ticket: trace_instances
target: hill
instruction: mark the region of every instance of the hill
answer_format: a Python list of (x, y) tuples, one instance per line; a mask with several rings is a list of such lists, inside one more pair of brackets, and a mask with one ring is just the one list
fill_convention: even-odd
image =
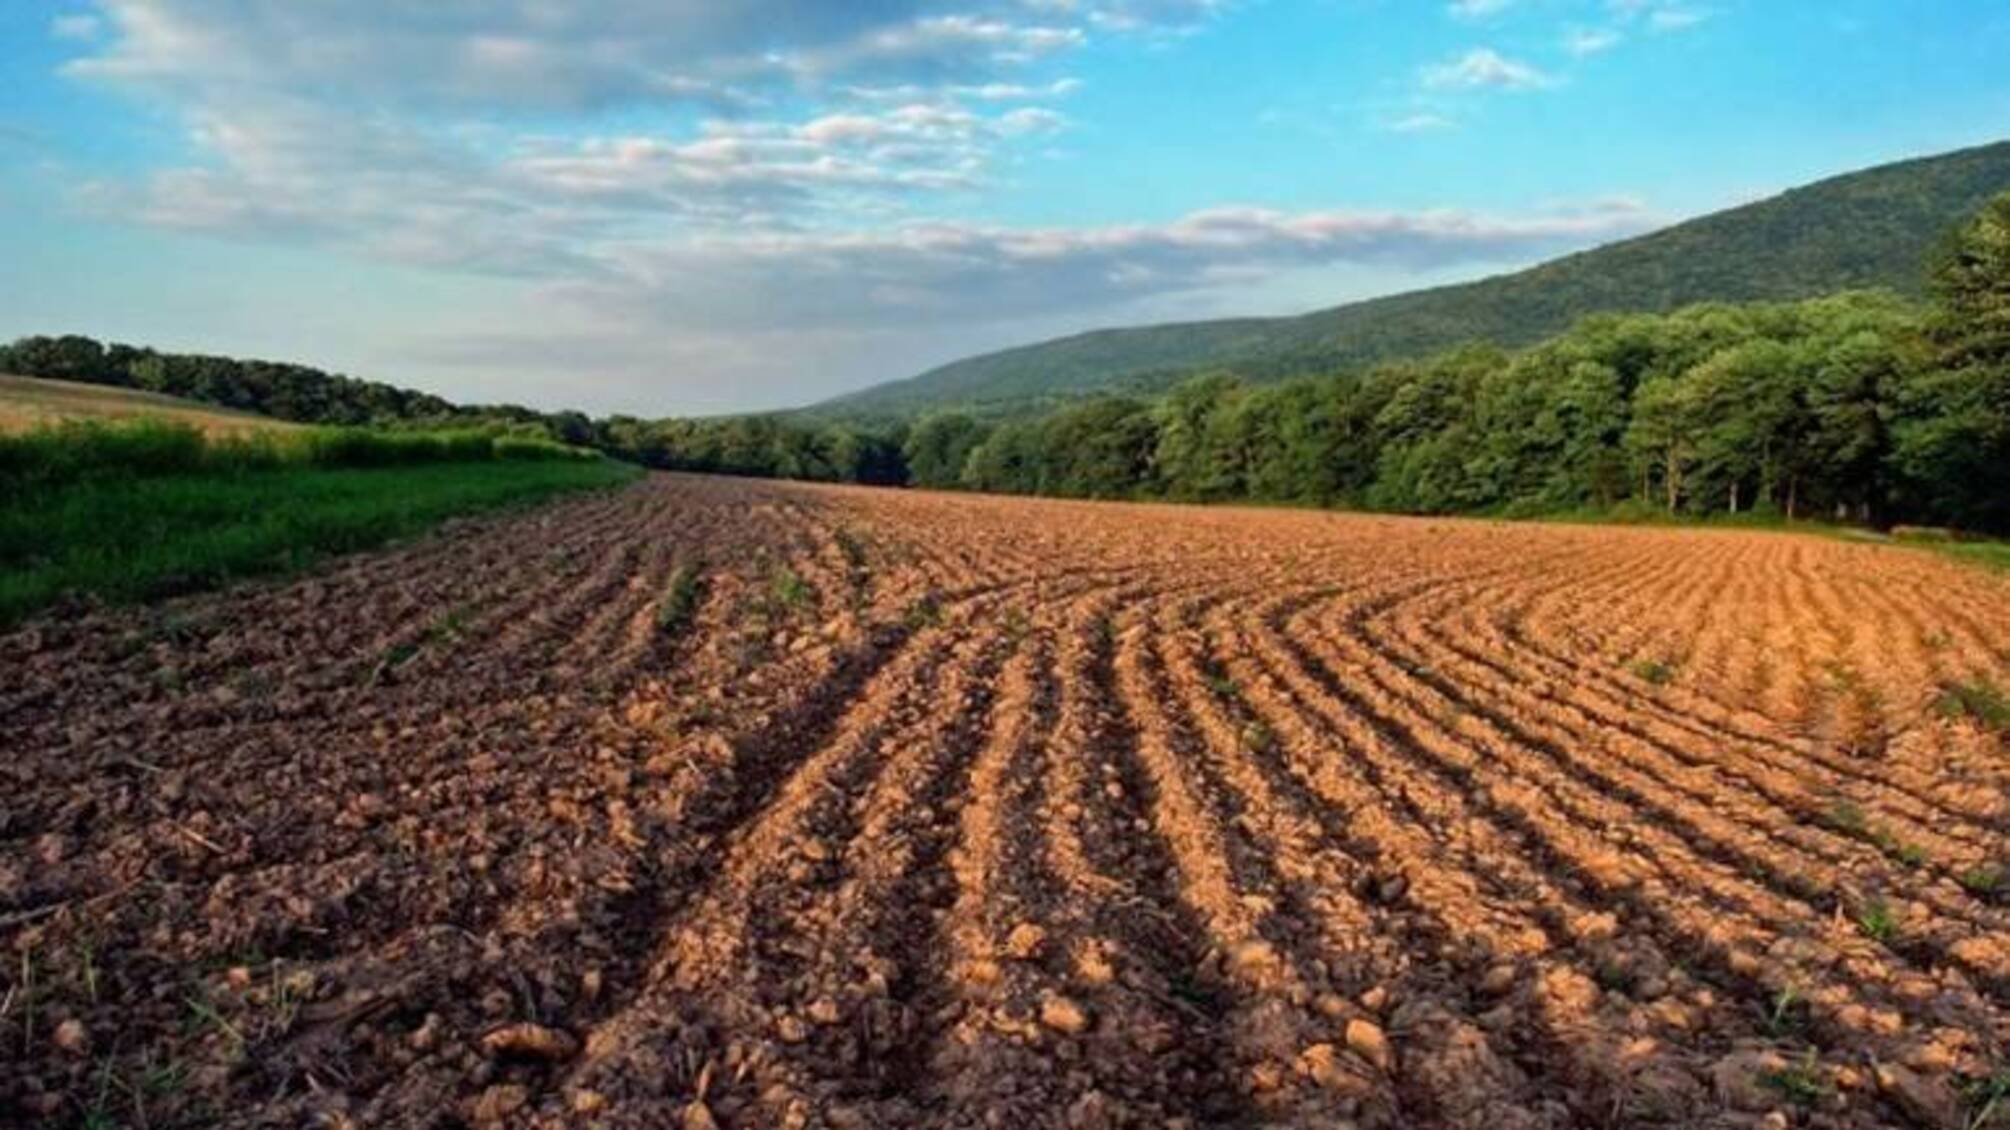
[(1222, 369), (1258, 381), (1427, 353), (1477, 339), (1518, 347), (1555, 334), (1585, 315), (1605, 311), (1663, 312), (1700, 301), (1790, 300), (1870, 286), (1917, 294), (1923, 285), (1922, 261), (1945, 231), (2010, 183), (2010, 141), (1846, 174), (1641, 236), (1557, 259), (1517, 273), (1344, 305), (1294, 317), (1245, 318), (1101, 330), (960, 360), (916, 376), (826, 401), (810, 410), (823, 415), (896, 418), (948, 407), (1011, 415), (1090, 392), (1162, 389), (1197, 369)]
[(0, 375), (0, 434), (26, 431), (41, 425), (74, 420), (107, 420), (154, 417), (190, 425), (210, 434), (229, 434), (268, 429), (292, 429), (297, 425), (248, 412), (212, 406), (177, 397), (134, 389), (30, 377)]

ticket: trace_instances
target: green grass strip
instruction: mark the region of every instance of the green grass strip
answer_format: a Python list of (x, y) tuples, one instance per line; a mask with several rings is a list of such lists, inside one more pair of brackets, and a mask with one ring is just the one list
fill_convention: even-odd
[(230, 473), (214, 472), (120, 479), (88, 478), (59, 486), (0, 494), (0, 626), (9, 625), (73, 592), (122, 603), (217, 587), (237, 578), (294, 572), (332, 555), (364, 549), (422, 532), (451, 516), (539, 501), (566, 492), (620, 484), (641, 473), (635, 468), (606, 460), (494, 460), (361, 469), (288, 468)]

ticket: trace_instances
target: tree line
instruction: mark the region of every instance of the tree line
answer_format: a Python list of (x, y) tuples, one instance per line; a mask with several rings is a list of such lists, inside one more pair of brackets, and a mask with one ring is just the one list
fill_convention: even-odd
[(581, 412), (542, 412), (516, 405), (462, 406), (436, 395), (290, 363), (164, 352), (120, 343), (105, 344), (81, 335), (26, 337), (0, 347), (0, 372), (155, 392), (305, 424), (440, 429), (487, 426), (496, 430), (529, 433), (577, 445), (591, 445), (592, 422)]
[(657, 420), (453, 405), (441, 398), (291, 365), (167, 354), (75, 338), (28, 338), (0, 351), (0, 370), (144, 388), (309, 423), (503, 423), (656, 467), (731, 474), (1098, 498), (1271, 502), (1425, 513), (1536, 514), (1627, 507), (1690, 516), (1751, 513), (2010, 532), (2010, 193), (2001, 195), (1946, 240), (1931, 266), (1932, 302), (1922, 306), (1883, 292), (1859, 292), (1794, 303), (1703, 304), (1668, 314), (1600, 314), (1541, 344), (1514, 352), (1482, 344), (1362, 371), (1255, 385), (1224, 375), (1198, 375), (1157, 398), (1097, 396), (1031, 418), (991, 421), (953, 412), (881, 428), (783, 415)]

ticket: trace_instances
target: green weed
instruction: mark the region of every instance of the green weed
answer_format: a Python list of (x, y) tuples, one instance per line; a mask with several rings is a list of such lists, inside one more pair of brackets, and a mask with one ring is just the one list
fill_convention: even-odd
[(1871, 898), (1856, 913), (1856, 924), (1863, 935), (1880, 943), (1889, 943), (1895, 938), (1898, 931), (1898, 920), (1888, 905), (1882, 898)]
[(392, 645), (383, 652), (371, 673), (371, 680), (380, 682), (384, 681), (402, 667), (417, 657), (423, 651), (420, 642), (416, 640), (405, 640)]
[(1675, 679), (1678, 669), (1678, 664), (1668, 659), (1634, 661), (1628, 669), (1637, 677), (1653, 686), (1660, 687), (1669, 685)]
[(1964, 1125), (1967, 1130), (1977, 1130), (2010, 1119), (2001, 1116), (2010, 1115), (2010, 1068), (1985, 1077), (1964, 1079), (1961, 1088), (1967, 1109)]
[(1015, 641), (1024, 639), (1031, 629), (1030, 621), (1022, 609), (1014, 607), (1006, 611), (1004, 622), (1004, 628), (1009, 638)]
[(834, 532), (833, 537), (849, 567), (856, 571), (864, 571), (867, 566), (867, 553), (863, 543), (850, 529), (840, 528)]
[(1935, 705), (1941, 716), (1953, 719), (1966, 718), (1988, 732), (2000, 736), (2010, 735), (2010, 696), (1985, 678), (1945, 686)]
[(98, 1000), (100, 971), (96, 961), (96, 952), (94, 943), (89, 939), (82, 939), (77, 944), (77, 974), (88, 999), (94, 1003)]
[(1806, 1002), (1797, 987), (1790, 985), (1778, 991), (1765, 1015), (1766, 1030), (1773, 1036), (1779, 1037), (1799, 1029), (1805, 1022), (1807, 1010)]
[(1849, 800), (1839, 800), (1833, 804), (1829, 812), (1829, 822), (1840, 831), (1852, 834), (1863, 834), (1868, 827), (1868, 819), (1860, 806)]
[(193, 1027), (198, 1030), (206, 1027), (223, 1036), (233, 1048), (242, 1049), (248, 1041), (242, 1031), (210, 1003), (193, 996), (183, 998), (190, 1013)]
[(2005, 869), (1999, 865), (1985, 864), (1965, 870), (1958, 877), (1959, 884), (1970, 893), (1979, 897), (1992, 897), (2003, 892), (2006, 888)]
[(1902, 842), (1886, 850), (1900, 863), (1915, 869), (1924, 866), (1928, 858), (1925, 849), (1918, 844)]
[(1831, 1087), (1823, 1073), (1815, 1052), (1811, 1048), (1801, 1061), (1776, 1070), (1763, 1073), (1759, 1079), (1763, 1084), (1779, 1092), (1789, 1101), (1802, 1106), (1811, 1106), (1819, 1102), (1830, 1093)]
[(782, 608), (789, 611), (800, 611), (812, 602), (814, 595), (812, 587), (792, 568), (786, 565), (778, 565), (771, 571), (769, 582), (769, 593), (773, 601)]
[(921, 597), (910, 604), (903, 616), (903, 624), (911, 631), (918, 631), (924, 628), (939, 625), (942, 620), (942, 610), (939, 602), (934, 594)]
[(656, 615), (658, 630), (668, 635), (679, 635), (689, 627), (704, 596), (706, 584), (702, 570), (694, 563), (685, 563), (675, 568)]

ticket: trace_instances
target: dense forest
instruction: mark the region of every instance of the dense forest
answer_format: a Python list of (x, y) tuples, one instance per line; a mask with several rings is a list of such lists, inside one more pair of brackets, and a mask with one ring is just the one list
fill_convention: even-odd
[(457, 407), (435, 397), (282, 365), (172, 356), (75, 339), (29, 339), (0, 352), (0, 370), (147, 388), (292, 419), (347, 423), (485, 419), (535, 429), (655, 467), (754, 475), (1104, 498), (1282, 502), (1425, 513), (1540, 514), (1624, 506), (1694, 516), (1730, 513), (1944, 524), (1977, 531), (2010, 532), (2010, 193), (2002, 194), (1944, 241), (1932, 264), (1930, 302), (1869, 290), (1791, 303), (1701, 304), (1667, 314), (1593, 315), (1546, 342), (1518, 351), (1478, 345), (1362, 371), (1254, 385), (1227, 374), (1198, 375), (1158, 398), (1098, 397), (1035, 418), (992, 422), (955, 412), (880, 429), (778, 416), (656, 421)]
[(1608, 311), (1667, 313), (1698, 302), (1796, 301), (1856, 289), (1883, 289), (1922, 298), (1920, 263), (1941, 235), (2010, 183), (2010, 141), (1989, 145), (1856, 171), (1620, 242), (1563, 257), (1509, 275), (1362, 301), (1292, 317), (1232, 319), (1100, 330), (956, 361), (915, 377), (845, 395), (812, 410), (826, 416), (862, 420), (908, 418), (931, 411), (962, 410), (987, 418), (1023, 417), (1096, 392), (1157, 395), (1201, 371), (1225, 372), (1255, 384), (1426, 355), (1477, 340), (1517, 348), (1538, 344), (1592, 313)]

